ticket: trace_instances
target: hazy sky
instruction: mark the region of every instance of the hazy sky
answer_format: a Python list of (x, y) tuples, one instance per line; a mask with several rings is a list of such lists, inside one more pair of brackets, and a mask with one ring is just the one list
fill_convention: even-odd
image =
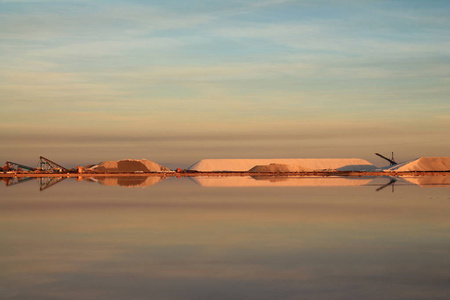
[(202, 158), (253, 158), (362, 157), (381, 166), (385, 163), (372, 153), (395, 151), (398, 161), (421, 156), (450, 156), (450, 1), (429, 0), (415, 1), (310, 0), (214, 1), (202, 0), (126, 1), (0, 0), (0, 165), (5, 159), (35, 165), (40, 154), (68, 166), (127, 158), (146, 158), (171, 167), (189, 165)]

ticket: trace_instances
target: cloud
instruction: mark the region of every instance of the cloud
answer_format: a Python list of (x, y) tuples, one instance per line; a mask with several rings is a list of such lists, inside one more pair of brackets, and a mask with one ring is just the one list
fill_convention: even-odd
[(110, 39), (125, 35), (130, 36), (137, 36), (162, 30), (175, 29), (184, 29), (210, 21), (211, 17), (200, 14), (194, 14), (186, 15), (151, 6), (138, 5), (130, 3), (125, 5), (117, 3), (109, 6), (104, 6), (87, 2), (87, 5), (75, 5), (71, 3), (54, 7), (50, 6), (47, 10), (37, 9), (39, 13), (31, 9), (25, 9), (19, 12), (14, 12), (9, 14), (3, 13), (0, 24), (4, 29), (0, 34), (0, 38), (16, 39), (39, 40), (43, 41), (50, 38), (68, 38), (81, 40), (92, 39)]
[[(437, 39), (426, 42), (421, 41), (420, 39), (394, 40), (388, 38), (376, 37), (373, 32), (366, 32), (362, 29), (350, 30), (348, 23), (341, 20), (327, 21), (304, 22), (285, 24), (268, 24), (264, 23), (256, 24), (242, 24), (238, 27), (226, 27), (213, 29), (217, 35), (227, 38), (256, 39), (263, 40), (268, 43), (288, 47), (294, 50), (311, 51), (322, 51), (317, 53), (307, 52), (306, 55), (317, 57), (346, 57), (350, 56), (357, 57), (384, 57), (401, 56), (450, 55), (450, 42)], [(354, 34), (359, 32), (362, 34)]]
[(48, 60), (63, 59), (69, 59), (71, 60), (87, 58), (96, 58), (100, 59), (103, 57), (120, 57), (126, 55), (131, 51), (135, 52), (141, 49), (149, 52), (147, 53), (166, 51), (171, 51), (184, 45), (185, 41), (173, 38), (157, 37), (150, 37), (152, 38), (138, 39), (132, 39), (110, 40), (96, 41), (73, 43), (60, 46), (46, 48), (34, 51), (29, 54), (35, 57), (44, 58)]

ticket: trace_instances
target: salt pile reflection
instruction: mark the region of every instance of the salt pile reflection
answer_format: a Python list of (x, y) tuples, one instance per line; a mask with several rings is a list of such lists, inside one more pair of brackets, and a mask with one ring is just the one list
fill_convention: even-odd
[(165, 177), (154, 176), (150, 177), (127, 177), (123, 176), (121, 177), (93, 177), (88, 179), (88, 180), (99, 183), (103, 185), (110, 186), (136, 187), (144, 187), (151, 186), (165, 179)]
[[(425, 176), (403, 177), (381, 176), (360, 177), (322, 176), (313, 177), (297, 176), (204, 176), (190, 177), (191, 181), (202, 187), (341, 187), (375, 186), (382, 187), (389, 185), (414, 185), (424, 187), (450, 187), (450, 176), (442, 176)], [(139, 177), (134, 176), (130, 177), (97, 177), (85, 178), (87, 180), (109, 186), (136, 187), (142, 188), (152, 186), (166, 179), (167, 177), (152, 176), (150, 177)]]
[(313, 186), (317, 187), (324, 186), (359, 186), (368, 185), (374, 178), (352, 177), (286, 177), (252, 176), (244, 176), (240, 177), (196, 177), (192, 180), (201, 186), (206, 187), (273, 187), (306, 186)]
[[(395, 187), (393, 186), (407, 185), (425, 187), (450, 187), (450, 176), (446, 175), (439, 175), (435, 176), (400, 176), (396, 177), (392, 176), (335, 176), (202, 176), (188, 177), (190, 182), (200, 187), (211, 188), (262, 187), (354, 187), (372, 186), (377, 187), (375, 191), (380, 191), (388, 186)], [(94, 177), (80, 177), (76, 178), (76, 182), (86, 182), (97, 183), (104, 186), (117, 186), (131, 188), (144, 188), (153, 186), (169, 178), (165, 176), (96, 176)], [(13, 177), (7, 178), (2, 178), (6, 186), (8, 187), (34, 180), (38, 182), (41, 192), (67, 179), (74, 181), (66, 177), (62, 176), (60, 177), (43, 177), (35, 178), (25, 177), (17, 178)]]
[(423, 176), (409, 177), (405, 177), (403, 178), (404, 180), (416, 185), (424, 187), (446, 187), (450, 186), (450, 176), (447, 176), (444, 175), (440, 176)]

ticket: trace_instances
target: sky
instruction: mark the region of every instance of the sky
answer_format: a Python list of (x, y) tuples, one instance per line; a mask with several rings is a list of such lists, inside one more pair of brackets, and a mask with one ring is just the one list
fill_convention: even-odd
[(346, 0), (261, 0), (220, 1), (204, 0), (126, 1), (0, 0), (0, 164), (7, 160), (35, 166), (42, 155), (69, 167), (125, 158), (146, 158), (169, 167), (186, 167), (203, 158), (287, 158), (354, 157), (367, 159), (379, 167), (387, 164), (373, 152), (379, 152), (389, 156), (393, 150), (398, 161), (424, 156), (450, 156), (450, 2), (437, 0), (376, 1)]

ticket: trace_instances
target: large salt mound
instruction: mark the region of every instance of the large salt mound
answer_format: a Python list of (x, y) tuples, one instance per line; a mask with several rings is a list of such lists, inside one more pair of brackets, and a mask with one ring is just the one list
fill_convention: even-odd
[(418, 171), (450, 171), (450, 157), (422, 157), (414, 160), (401, 163), (387, 168), (385, 171), (395, 171), (399, 172)]
[(90, 168), (92, 170), (100, 172), (119, 172), (117, 173), (124, 172), (166, 172), (170, 171), (170, 169), (148, 160), (144, 159), (139, 160), (131, 159), (124, 159), (126, 160), (112, 161), (108, 161), (102, 162)]
[(353, 158), (346, 158), (342, 159), (205, 159), (201, 160), (190, 167), (189, 170), (208, 172), (213, 171), (248, 171), (256, 166), (267, 166), (272, 164), (281, 165), (288, 165), (288, 168), (299, 168), (299, 170), (305, 170), (316, 171), (325, 170), (360, 171), (372, 171), (378, 168), (365, 160)]
[(250, 169), (249, 172), (273, 172), (271, 173), (278, 172), (304, 172), (311, 171), (313, 170), (296, 165), (276, 164), (272, 164), (268, 165), (258, 165)]

